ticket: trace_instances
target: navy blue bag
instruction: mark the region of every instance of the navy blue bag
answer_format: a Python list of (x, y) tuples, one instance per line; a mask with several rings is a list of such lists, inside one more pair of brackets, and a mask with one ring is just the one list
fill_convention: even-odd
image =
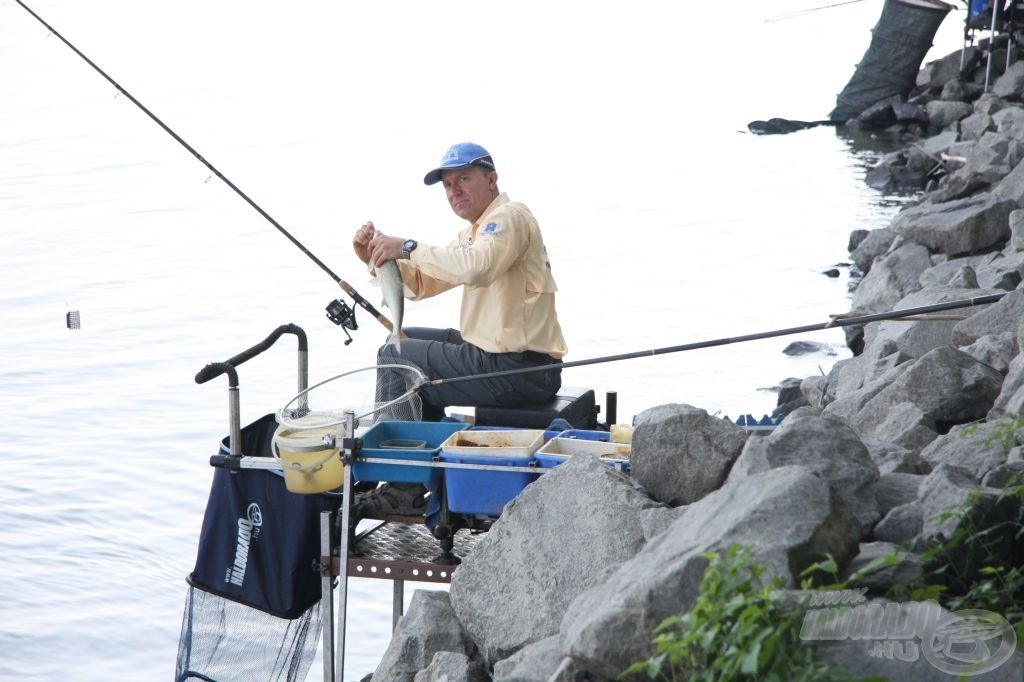
[[(320, 512), (337, 508), (341, 497), (336, 495), (301, 495), (287, 491), (282, 474), (274, 471), (247, 469), (236, 472), (216, 468), (201, 531), (195, 567), (187, 580), (192, 586), (278, 617), (292, 619), (299, 617), (320, 599)], [(242, 429), (241, 453), (251, 456), (271, 456), (270, 444), (275, 428), (274, 415), (270, 414)], [(227, 453), (226, 443), (222, 443), (222, 453)]]

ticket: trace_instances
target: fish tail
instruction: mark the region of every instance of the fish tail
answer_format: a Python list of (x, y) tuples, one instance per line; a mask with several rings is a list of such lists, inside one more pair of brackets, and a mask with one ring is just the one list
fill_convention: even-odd
[(386, 342), (388, 344), (394, 344), (397, 351), (401, 352), (401, 339), (402, 337), (400, 331), (393, 331), (389, 336)]

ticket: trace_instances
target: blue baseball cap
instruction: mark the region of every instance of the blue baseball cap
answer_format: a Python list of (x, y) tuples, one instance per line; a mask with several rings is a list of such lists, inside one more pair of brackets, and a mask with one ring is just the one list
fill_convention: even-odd
[(424, 182), (427, 186), (440, 182), (442, 173), (447, 170), (462, 168), (473, 165), (477, 165), (491, 170), (495, 170), (494, 162), (488, 151), (481, 146), (471, 142), (457, 143), (449, 148), (442, 158), (439, 166), (425, 175)]

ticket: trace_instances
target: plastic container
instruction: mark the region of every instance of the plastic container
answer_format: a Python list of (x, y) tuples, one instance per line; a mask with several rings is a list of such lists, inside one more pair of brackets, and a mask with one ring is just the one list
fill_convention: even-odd
[[(453, 422), (416, 422), (387, 420), (376, 423), (361, 436), (362, 444), (358, 456), (403, 461), (432, 461), (437, 455), (441, 444), (454, 433), (465, 430), (469, 424)], [(353, 479), (360, 481), (377, 481), (421, 484), (435, 486), (440, 483), (441, 470), (436, 468), (396, 464), (375, 464), (356, 461), (353, 465)]]
[[(280, 460), (286, 489), (291, 492), (301, 494), (317, 494), (338, 488), (344, 481), (344, 466), (339, 455), (341, 449), (333, 446), (334, 441), (340, 438), (338, 426), (304, 429), (281, 426), (277, 428), (273, 436), (271, 448), (273, 455)], [(326, 446), (325, 440), (332, 444)]]
[(442, 462), (464, 464), (476, 464), (521, 467), (524, 471), (496, 471), (465, 469), (444, 469), (448, 511), (463, 514), (482, 515), (494, 518), (499, 517), (504, 506), (518, 495), (525, 487), (539, 476), (532, 466), (534, 455), (543, 442), (544, 432), (540, 430), (519, 429), (515, 430), (480, 430), (455, 433), (442, 444), (439, 456)]
[[(560, 436), (552, 439), (536, 452), (535, 457), (539, 466), (543, 468), (552, 468), (563, 462), (570, 457), (579, 454), (587, 454), (595, 456), (614, 468), (628, 472), (631, 449), (631, 444), (615, 443), (605, 440), (592, 440), (576, 437), (564, 437)], [(603, 432), (588, 432), (598, 434)]]
[[(472, 431), (483, 431), (487, 430), (492, 431), (524, 430), (522, 427), (490, 426), (471, 426), (469, 430)], [(564, 432), (560, 429), (547, 429), (543, 431), (543, 441), (546, 442), (552, 438), (557, 436)]]

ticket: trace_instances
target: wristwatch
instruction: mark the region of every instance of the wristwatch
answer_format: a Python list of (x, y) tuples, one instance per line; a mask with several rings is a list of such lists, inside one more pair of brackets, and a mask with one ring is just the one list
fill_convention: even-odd
[(417, 240), (408, 239), (403, 242), (402, 247), (402, 257), (405, 259), (411, 259), (411, 252), (417, 248), (418, 244)]

